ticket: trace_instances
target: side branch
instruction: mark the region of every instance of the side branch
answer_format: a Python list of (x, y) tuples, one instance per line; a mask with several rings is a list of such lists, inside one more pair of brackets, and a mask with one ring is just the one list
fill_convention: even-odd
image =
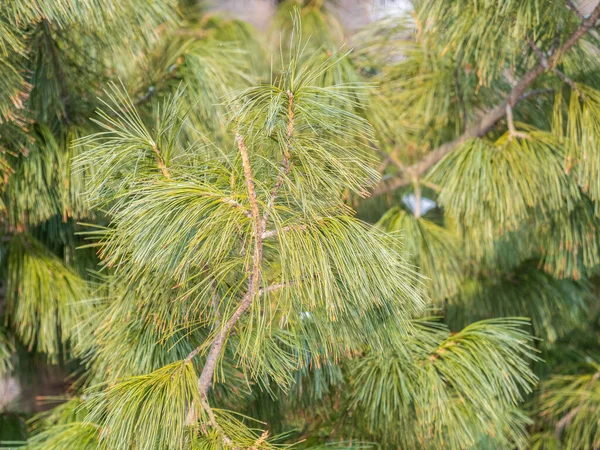
[(415, 177), (420, 177), (447, 155), (458, 147), (471, 139), (483, 136), (492, 129), (497, 122), (505, 117), (508, 104), (512, 109), (518, 102), (532, 83), (547, 70), (553, 70), (560, 58), (584, 36), (590, 28), (594, 27), (600, 16), (600, 3), (591, 14), (547, 60), (540, 62), (525, 74), (513, 87), (511, 91), (503, 102), (484, 114), (478, 123), (467, 128), (465, 132), (453, 140), (446, 143), (429, 153), (422, 159), (416, 163), (406, 168), (405, 173), (384, 182), (374, 188), (373, 196), (384, 194), (403, 186), (409, 185)]
[(155, 154), (155, 159), (160, 170), (165, 178), (170, 179), (170, 174), (166, 166), (158, 148), (157, 144), (153, 141), (150, 142), (152, 149)]
[(273, 207), (276, 198), (285, 180), (291, 169), (291, 140), (294, 132), (295, 120), (294, 95), (289, 89), (286, 93), (288, 97), (287, 119), (286, 136), (284, 154), (282, 165), (282, 172), (279, 176), (276, 182), (263, 215), (263, 228), (266, 228), (266, 224), (268, 219), (268, 211)]
[(248, 218), (252, 219), (253, 217), (251, 212), (246, 210), (244, 206), (238, 202), (230, 198), (223, 198), (222, 201), (227, 204), (231, 205), (233, 207), (241, 210)]

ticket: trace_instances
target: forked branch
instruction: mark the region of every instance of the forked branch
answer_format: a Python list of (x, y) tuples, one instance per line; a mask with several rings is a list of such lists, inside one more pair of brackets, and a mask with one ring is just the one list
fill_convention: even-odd
[(217, 362), (224, 344), (231, 330), (245, 311), (249, 308), (254, 298), (258, 292), (261, 279), (262, 256), (263, 252), (262, 236), (263, 232), (262, 227), (263, 222), (260, 213), (247, 149), (243, 137), (237, 134), (236, 138), (239, 150), (242, 160), (243, 170), (251, 208), (251, 213), (255, 223), (254, 232), (254, 250), (251, 271), (248, 278), (248, 289), (246, 294), (233, 314), (217, 334), (210, 348), (205, 364), (198, 381), (198, 388), (202, 397), (206, 397), (209, 388), (213, 377)]
[[(222, 434), (223, 441), (227, 446), (235, 448), (233, 442), (223, 431), (216, 420), (207, 398), (207, 394), (213, 379), (218, 360), (229, 335), (241, 317), (250, 307), (253, 301), (258, 296), (291, 286), (295, 283), (281, 283), (261, 288), (263, 253), (263, 238), (275, 236), (277, 231), (264, 232), (268, 219), (268, 212), (275, 202), (277, 196), (291, 168), (291, 140), (294, 129), (294, 98), (292, 92), (287, 90), (288, 102), (286, 136), (282, 171), (278, 178), (272, 191), (265, 210), (261, 217), (248, 152), (243, 136), (236, 134), (236, 140), (241, 158), (246, 187), (250, 204), (250, 211), (245, 213), (254, 221), (253, 237), (254, 241), (254, 247), (251, 270), (248, 276), (248, 289), (232, 315), (218, 330), (211, 345), (203, 368), (198, 381), (198, 389), (201, 399), (203, 408), (209, 416), (209, 424)], [(204, 346), (199, 346), (190, 353), (185, 360), (189, 361), (197, 355)], [(225, 202), (237, 208), (243, 206), (231, 199), (224, 199)], [(265, 439), (267, 435), (263, 435), (257, 443)]]

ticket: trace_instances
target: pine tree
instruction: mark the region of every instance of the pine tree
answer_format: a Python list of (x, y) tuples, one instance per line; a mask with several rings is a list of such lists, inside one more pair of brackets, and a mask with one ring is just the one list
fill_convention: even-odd
[(593, 449), (600, 445), (598, 315), (595, 278), (600, 260), (599, 219), (600, 66), (598, 32), (600, 5), (584, 14), (576, 2), (536, 0), (414, 0), (411, 14), (378, 21), (351, 38), (351, 52), (331, 1), (286, 1), (280, 5), (269, 36), (262, 36), (242, 21), (214, 17), (193, 4), (149, 0), (94, 3), (54, 0), (42, 2), (6, 1), (0, 10), (0, 118), (3, 294), (1, 301), (0, 376), (25, 374), (32, 362), (60, 365), (70, 374), (70, 388), (54, 407), (28, 421), (27, 449), (255, 449), (295, 446), (300, 448)]

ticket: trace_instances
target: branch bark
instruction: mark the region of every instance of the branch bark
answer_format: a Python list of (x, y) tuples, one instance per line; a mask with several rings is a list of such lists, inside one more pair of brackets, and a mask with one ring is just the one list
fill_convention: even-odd
[(157, 145), (153, 140), (151, 143), (152, 149), (155, 154), (155, 159), (159, 169), (161, 170), (161, 172), (165, 178), (170, 179), (171, 177), (169, 172), (161, 155)]
[(373, 196), (384, 194), (411, 183), (415, 176), (420, 177), (447, 155), (464, 143), (471, 139), (484, 136), (497, 122), (505, 117), (507, 104), (512, 108), (517, 104), (528, 88), (537, 78), (548, 70), (553, 69), (561, 57), (583, 37), (595, 24), (600, 17), (600, 3), (592, 12), (558, 49), (547, 59), (547, 67), (541, 61), (522, 76), (520, 80), (516, 83), (504, 101), (485, 113), (477, 124), (468, 127), (464, 133), (453, 140), (446, 143), (429, 153), (422, 159), (416, 163), (406, 168), (405, 173), (381, 183), (373, 191)]

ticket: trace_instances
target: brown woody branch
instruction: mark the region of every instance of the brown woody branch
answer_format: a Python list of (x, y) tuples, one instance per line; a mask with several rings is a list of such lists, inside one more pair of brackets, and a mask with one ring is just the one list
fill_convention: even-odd
[(158, 166), (162, 173), (165, 178), (169, 179), (171, 178), (170, 174), (162, 157), (158, 148), (157, 144), (153, 141), (151, 141), (151, 143), (152, 149), (155, 154), (155, 159)]
[(554, 73), (564, 82), (570, 86), (578, 95), (584, 101), (584, 96), (578, 88), (574, 81), (568, 77), (561, 71), (557, 68), (553, 66), (551, 68), (549, 61), (546, 56), (542, 51), (535, 43), (532, 39), (528, 40), (530, 46), (533, 50), (541, 64), (547, 69), (549, 69)]
[(556, 91), (553, 89), (547, 88), (545, 89), (536, 89), (530, 90), (524, 93), (519, 97), (519, 101), (521, 101), (530, 97), (541, 95), (549, 93), (553, 93)]
[(244, 175), (248, 192), (251, 208), (251, 213), (255, 222), (254, 239), (254, 251), (252, 263), (252, 269), (249, 276), (248, 289), (240, 304), (233, 314), (218, 333), (210, 348), (205, 364), (198, 381), (198, 387), (201, 396), (205, 397), (212, 381), (217, 362), (224, 344), (231, 330), (245, 311), (249, 308), (255, 295), (257, 294), (261, 279), (262, 253), (263, 252), (262, 237), (262, 223), (252, 176), (248, 153), (243, 137), (237, 134), (238, 149), (241, 155)]
[[(218, 331), (212, 343), (203, 368), (198, 381), (198, 389), (201, 399), (202, 407), (208, 415), (210, 425), (219, 432), (225, 445), (230, 448), (237, 449), (232, 441), (224, 432), (216, 420), (207, 398), (207, 394), (212, 381), (218, 360), (224, 345), (231, 331), (240, 318), (251, 305), (254, 297), (260, 293), (260, 286), (262, 271), (263, 246), (262, 242), (263, 226), (263, 221), (260, 214), (248, 153), (243, 137), (236, 135), (239, 150), (242, 160), (242, 165), (251, 208), (251, 215), (255, 223), (254, 232), (254, 250), (251, 271), (248, 278), (248, 290), (237, 308), (229, 319)], [(199, 346), (186, 357), (186, 361), (189, 361), (199, 353), (203, 346)], [(213, 303), (216, 300), (213, 295)], [(217, 320), (220, 324), (220, 316)]]
[[(259, 295), (287, 287), (295, 283), (283, 283), (261, 288), (263, 252), (263, 237), (268, 217), (268, 211), (274, 203), (278, 193), (291, 167), (290, 151), (291, 147), (291, 139), (294, 129), (294, 109), (293, 94), (288, 90), (288, 119), (286, 139), (286, 146), (283, 163), (283, 170), (278, 179), (272, 192), (266, 209), (261, 217), (252, 174), (248, 151), (243, 136), (235, 135), (241, 157), (244, 176), (251, 208), (250, 215), (254, 222), (254, 249), (251, 272), (248, 277), (248, 289), (237, 308), (232, 315), (217, 333), (212, 343), (203, 368), (198, 381), (198, 388), (202, 402), (202, 406), (209, 416), (210, 425), (221, 433), (225, 445), (235, 448), (232, 441), (223, 431), (217, 422), (207, 399), (207, 393), (212, 381), (218, 360), (224, 345), (230, 333), (240, 318), (250, 307), (254, 298)], [(185, 361), (190, 360), (200, 352), (202, 345), (189, 354)], [(267, 435), (263, 434), (259, 441), (266, 439)], [(271, 235), (270, 231), (267, 235)]]
[(471, 139), (483, 136), (491, 130), (495, 124), (506, 116), (507, 105), (513, 108), (525, 93), (527, 89), (537, 78), (548, 70), (554, 68), (561, 57), (581, 39), (596, 23), (600, 17), (600, 3), (595, 8), (587, 19), (583, 20), (580, 26), (569, 37), (547, 60), (547, 64), (540, 62), (522, 76), (514, 86), (504, 101), (485, 113), (477, 124), (469, 126), (464, 133), (453, 140), (446, 143), (429, 153), (417, 163), (407, 167), (403, 174), (381, 183), (373, 189), (373, 196), (384, 194), (403, 186), (409, 185), (415, 177), (420, 177), (447, 155), (463, 144)]

